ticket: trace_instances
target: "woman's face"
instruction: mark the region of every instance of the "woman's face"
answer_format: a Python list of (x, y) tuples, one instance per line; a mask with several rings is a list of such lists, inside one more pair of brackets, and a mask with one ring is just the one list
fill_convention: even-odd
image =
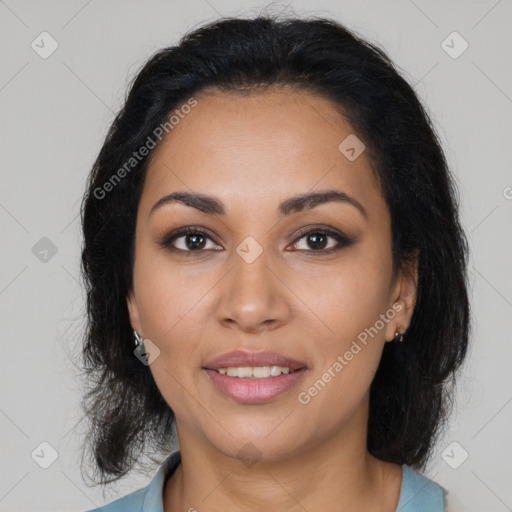
[[(196, 95), (197, 105), (181, 119), (151, 156), (138, 211), (133, 289), (128, 296), (131, 325), (160, 351), (149, 367), (162, 394), (177, 416), (178, 433), (235, 458), (249, 441), (262, 458), (272, 460), (316, 446), (342, 432), (366, 433), (368, 392), (386, 340), (392, 340), (398, 324), (402, 332), (408, 327), (414, 304), (415, 280), (402, 272), (392, 280), (391, 226), (387, 204), (372, 174), (369, 158), (348, 123), (334, 110), (330, 102), (311, 93), (273, 90), (257, 95), (242, 96), (213, 93)], [(251, 380), (219, 374), (208, 361), (235, 350), (250, 352), (272, 351), (302, 364), (298, 373)], [(164, 201), (152, 210), (159, 200), (173, 193), (208, 195), (219, 209), (188, 206), (179, 201)], [(314, 203), (306, 200), (290, 206), (290, 198), (327, 191), (336, 191), (341, 199)], [(168, 236), (190, 226), (193, 233)]]

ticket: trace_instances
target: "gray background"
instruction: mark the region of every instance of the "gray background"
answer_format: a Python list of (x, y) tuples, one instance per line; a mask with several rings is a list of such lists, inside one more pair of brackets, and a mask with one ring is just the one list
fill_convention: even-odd
[[(80, 246), (78, 209), (86, 177), (116, 111), (120, 108), (129, 78), (156, 49), (175, 43), (184, 32), (223, 15), (253, 15), (265, 8), (269, 11), (332, 16), (384, 48), (411, 81), (431, 113), (459, 186), (463, 219), (472, 250), (470, 268), (474, 328), (469, 359), (460, 378), (455, 412), (426, 474), (448, 489), (456, 511), (512, 511), (512, 397), (511, 374), (512, 281), (509, 267), (512, 260), (512, 169), (509, 137), (512, 132), (512, 72), (510, 64), (512, 4), (510, 0), (455, 1), (398, 0), (390, 1), (318, 1), (316, 5), (300, 0), (282, 3), (216, 0), (166, 1), (35, 1), (0, 0), (0, 36), (2, 63), (0, 71), (1, 149), (0, 224), (2, 231), (0, 282), (1, 346), (0, 426), (2, 449), (0, 476), (0, 511), (86, 510), (146, 485), (152, 475), (134, 474), (103, 493), (100, 488), (89, 488), (82, 479), (79, 466), (84, 421), (80, 423), (81, 385), (76, 370), (83, 322), (83, 296), (78, 281)], [(59, 43), (56, 51), (44, 60), (30, 45), (45, 30)], [(467, 50), (455, 59), (448, 54), (441, 43), (455, 30), (470, 44)], [(34, 460), (48, 460), (51, 449), (41, 443), (47, 442), (59, 453), (56, 461), (45, 470)], [(447, 40), (455, 51), (461, 48), (461, 39)], [(58, 251), (53, 256), (49, 242), (42, 237), (48, 238)], [(460, 464), (466, 451), (469, 458)]]

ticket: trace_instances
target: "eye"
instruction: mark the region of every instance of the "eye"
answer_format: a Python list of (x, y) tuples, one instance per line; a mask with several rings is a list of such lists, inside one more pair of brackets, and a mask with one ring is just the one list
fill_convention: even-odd
[[(342, 233), (331, 231), (325, 229), (315, 228), (304, 233), (294, 242), (293, 247), (298, 250), (309, 252), (314, 252), (322, 254), (335, 252), (343, 247), (351, 245), (354, 241)], [(314, 250), (303, 249), (299, 248), (300, 241), (304, 239), (303, 247), (312, 247)], [(334, 245), (328, 246), (328, 239), (330, 238), (336, 242)]]
[[(203, 249), (205, 249), (208, 241), (212, 242), (214, 250), (219, 250), (220, 246), (214, 244), (210, 236), (204, 231), (198, 228), (191, 227), (187, 227), (178, 232), (167, 235), (160, 243), (161, 246), (168, 248), (174, 252), (204, 252)], [(173, 244), (178, 241), (180, 242), (174, 246)]]
[[(172, 251), (178, 253), (184, 253), (187, 257), (193, 253), (200, 253), (205, 252), (205, 249), (222, 250), (222, 247), (214, 243), (210, 235), (202, 229), (191, 226), (177, 231), (173, 232), (165, 236), (159, 245)], [(317, 253), (320, 255), (334, 252), (344, 247), (351, 245), (355, 241), (342, 233), (328, 230), (324, 228), (315, 228), (307, 231), (301, 234), (292, 245), (296, 250), (306, 252)], [(304, 245), (307, 248), (299, 248), (301, 240), (305, 240)], [(328, 241), (330, 239), (334, 240), (334, 245), (329, 246)], [(208, 247), (208, 242), (212, 242), (212, 247)], [(313, 248), (311, 251), (307, 247)]]

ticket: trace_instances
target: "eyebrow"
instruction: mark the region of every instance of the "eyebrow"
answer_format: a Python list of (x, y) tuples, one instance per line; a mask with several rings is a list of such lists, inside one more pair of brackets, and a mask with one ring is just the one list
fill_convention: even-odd
[[(285, 216), (298, 212), (312, 209), (322, 204), (330, 202), (346, 203), (354, 206), (368, 220), (368, 216), (363, 206), (356, 199), (341, 191), (335, 190), (327, 190), (325, 191), (307, 193), (291, 197), (282, 202), (278, 208), (278, 212)], [(204, 213), (225, 216), (226, 214), (226, 207), (220, 200), (215, 197), (202, 194), (183, 192), (175, 192), (161, 198), (154, 204), (149, 213), (150, 217), (154, 211), (167, 204), (177, 202), (196, 209)]]

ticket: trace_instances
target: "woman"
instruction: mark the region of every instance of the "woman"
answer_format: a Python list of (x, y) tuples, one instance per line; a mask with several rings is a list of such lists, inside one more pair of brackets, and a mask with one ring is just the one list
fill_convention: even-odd
[[(162, 465), (149, 485), (101, 508), (105, 511), (329, 510), (446, 511), (446, 490), (418, 472), (425, 467), (449, 411), (454, 375), (466, 355), (470, 322), (467, 289), (467, 242), (459, 221), (455, 186), (429, 117), (410, 86), (396, 70), (384, 52), (330, 19), (226, 18), (189, 33), (177, 46), (158, 51), (139, 73), (92, 169), (82, 208), (84, 243), (82, 258), (89, 316), (83, 362), (95, 385), (83, 401), (91, 425), (86, 445), (103, 484), (119, 479), (146, 453)], [(175, 428), (180, 449), (172, 442)]]

